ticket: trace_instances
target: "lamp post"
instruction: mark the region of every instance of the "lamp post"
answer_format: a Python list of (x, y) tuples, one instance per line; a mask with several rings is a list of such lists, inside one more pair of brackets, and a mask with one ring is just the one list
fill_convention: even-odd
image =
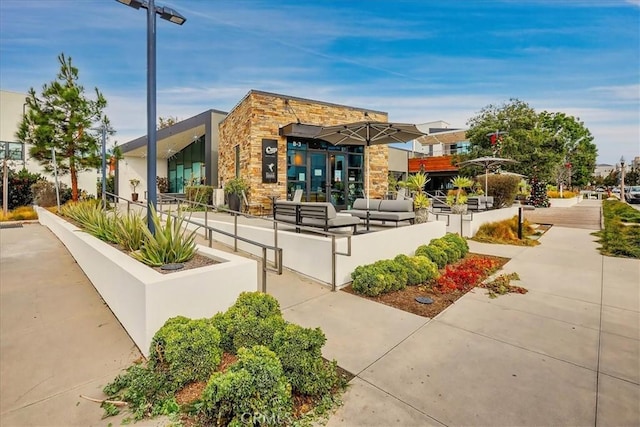
[(106, 138), (107, 128), (105, 124), (99, 129), (93, 128), (92, 129), (101, 131), (101, 183), (102, 205), (104, 211), (107, 207), (106, 194)]
[(149, 230), (153, 233), (154, 229), (153, 219), (151, 214), (151, 210), (156, 208), (157, 202), (156, 179), (157, 181), (156, 163), (157, 151), (156, 142), (156, 14), (160, 15), (161, 18), (182, 26), (187, 19), (174, 10), (167, 7), (156, 6), (154, 0), (115, 0), (121, 3), (136, 9), (142, 8), (147, 9), (147, 225)]
[(625, 174), (625, 161), (624, 156), (621, 156), (620, 160), (621, 172), (620, 177), (621, 175), (620, 186), (621, 187), (620, 200), (623, 202), (625, 202), (624, 180)]

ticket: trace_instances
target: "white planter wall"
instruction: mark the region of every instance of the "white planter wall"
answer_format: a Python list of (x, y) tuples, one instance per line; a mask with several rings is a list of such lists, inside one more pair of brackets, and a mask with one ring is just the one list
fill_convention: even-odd
[(551, 198), (549, 199), (550, 203), (550, 207), (563, 207), (561, 208), (571, 207), (576, 205), (582, 200), (582, 196), (578, 196), (576, 197), (563, 199), (557, 198)]
[(180, 315), (192, 318), (212, 317), (215, 313), (225, 310), (233, 304), (242, 291), (258, 291), (257, 262), (252, 260), (199, 245), (198, 252), (214, 259), (220, 263), (214, 265), (167, 274), (162, 274), (142, 264), (124, 253), (92, 236), (44, 209), (37, 208), (40, 223), (48, 227), (64, 244), (141, 351), (146, 357), (153, 336), (167, 319)]
[[(401, 253), (411, 255), (419, 245), (427, 243), (433, 238), (442, 237), (446, 232), (444, 224), (439, 222), (428, 222), (428, 223), (397, 227), (373, 233), (352, 236), (352, 256), (337, 255), (336, 260), (336, 283), (338, 287), (348, 284), (351, 280), (351, 273), (357, 266), (374, 262), (378, 260), (392, 258)], [(283, 226), (278, 232), (278, 247), (283, 248), (283, 266), (327, 284), (332, 284), (332, 258), (331, 237), (296, 232), (290, 227)], [(268, 245), (274, 245), (274, 229), (238, 224), (238, 234), (242, 237)], [(262, 257), (262, 249), (257, 246), (238, 241), (238, 249)], [(208, 221), (208, 225), (233, 234), (233, 224), (219, 221)], [(233, 238), (215, 232), (212, 238), (229, 246), (233, 246)], [(347, 252), (347, 238), (336, 238), (337, 252)], [(273, 261), (273, 251), (268, 251), (269, 260)], [(192, 219), (204, 223), (204, 219)]]
[[(446, 225), (446, 232), (461, 234), (464, 237), (473, 237), (477, 232), (480, 227), (484, 224), (492, 222), (500, 221), (511, 218), (518, 214), (518, 206), (509, 207), (481, 212), (468, 213), (464, 215), (448, 214), (448, 225)], [(438, 214), (437, 221), (447, 224), (447, 215), (443, 214)], [(430, 213), (430, 220), (436, 220), (436, 216)]]

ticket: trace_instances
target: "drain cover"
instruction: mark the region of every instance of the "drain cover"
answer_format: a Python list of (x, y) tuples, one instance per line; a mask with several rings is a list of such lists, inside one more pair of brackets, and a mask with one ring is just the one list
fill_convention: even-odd
[(21, 228), (23, 227), (22, 223), (0, 223), (0, 228)]
[(171, 271), (178, 270), (184, 268), (184, 264), (180, 263), (170, 263), (162, 266), (161, 265), (161, 270), (167, 270)]
[(423, 304), (429, 304), (433, 303), (433, 300), (431, 298), (427, 297), (416, 297), (415, 300), (420, 303)]

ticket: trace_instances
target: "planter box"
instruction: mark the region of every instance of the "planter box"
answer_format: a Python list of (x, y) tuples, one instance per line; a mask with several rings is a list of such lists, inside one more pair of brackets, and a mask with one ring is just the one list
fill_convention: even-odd
[(144, 355), (148, 357), (149, 347), (153, 336), (168, 318), (180, 315), (192, 318), (210, 317), (220, 311), (224, 311), (233, 304), (242, 291), (258, 291), (257, 265), (255, 261), (198, 245), (198, 253), (216, 260), (218, 264), (166, 274), (162, 274), (132, 258), (128, 255), (83, 231), (43, 208), (36, 208), (40, 223), (48, 227), (67, 248), (112, 311)]
[(551, 198), (549, 199), (550, 203), (550, 207), (571, 207), (576, 205), (582, 200), (582, 196), (576, 196), (578, 197), (559, 199), (561, 198)]

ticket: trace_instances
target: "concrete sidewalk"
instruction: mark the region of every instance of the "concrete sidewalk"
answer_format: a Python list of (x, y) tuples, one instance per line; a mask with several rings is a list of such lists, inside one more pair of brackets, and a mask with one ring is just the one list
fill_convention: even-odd
[[(100, 420), (103, 412), (99, 404), (83, 399), (80, 395), (104, 399), (102, 388), (141, 355), (134, 344), (62, 244), (46, 227), (33, 223), (20, 228), (0, 229), (0, 423), (1, 427), (20, 426), (96, 426), (119, 425), (123, 416)], [(135, 425), (159, 425), (158, 421)]]
[[(600, 256), (589, 230), (553, 227), (541, 239), (542, 245), (530, 249), (470, 242), (472, 252), (513, 257), (504, 270), (517, 272), (522, 280), (519, 284), (530, 290), (526, 295), (508, 295), (492, 300), (480, 289), (466, 295), (434, 319), (411, 332), (397, 329), (396, 344), (389, 352), (379, 345), (379, 358), (358, 374), (345, 398), (345, 404), (331, 420), (329, 425), (367, 426), (376, 425), (490, 425), (495, 426), (532, 425), (621, 425), (640, 426), (640, 261)], [(322, 326), (331, 342), (344, 333), (331, 328), (321, 314), (312, 322), (313, 310), (303, 311), (299, 306), (296, 319), (304, 319), (308, 326)], [(352, 351), (370, 343), (371, 336), (365, 334), (360, 341), (355, 334), (350, 344)], [(329, 355), (339, 360), (354, 356), (336, 353)], [(351, 324), (345, 323), (342, 328), (349, 331)], [(374, 331), (380, 326), (369, 323)]]
[[(329, 426), (520, 425), (640, 425), (640, 261), (599, 256), (590, 230), (553, 227), (541, 239), (542, 245), (530, 248), (470, 243), (474, 252), (512, 257), (504, 269), (517, 272), (530, 293), (489, 299), (482, 290), (467, 294), (435, 319), (423, 318), (342, 292), (335, 292), (286, 270), (282, 277), (269, 273), (269, 292), (279, 299), (285, 318), (305, 326), (322, 328), (329, 339), (323, 353), (356, 375), (344, 398), (345, 403), (329, 421)], [(99, 420), (102, 412), (98, 405), (79, 398), (80, 394), (99, 396), (101, 388), (140, 354), (59, 241), (49, 231), (37, 224), (0, 231), (1, 336), (0, 421), (1, 426), (119, 425), (119, 419)]]

